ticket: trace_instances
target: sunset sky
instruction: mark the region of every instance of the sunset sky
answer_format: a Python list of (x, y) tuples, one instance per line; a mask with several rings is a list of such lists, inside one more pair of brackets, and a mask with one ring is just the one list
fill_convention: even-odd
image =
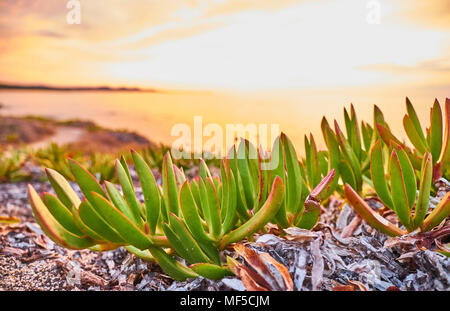
[(181, 89), (251, 91), (290, 90), (312, 90), (317, 88), (390, 86), (413, 87), (418, 85), (435, 90), (450, 90), (450, 0), (379, 0), (381, 16), (380, 24), (368, 24), (367, 15), (372, 11), (366, 6), (372, 1), (358, 0), (252, 0), (138, 0), (81, 0), (81, 25), (70, 25), (66, 22), (67, 0), (0, 0), (0, 82), (37, 83), (60, 85), (119, 85)]

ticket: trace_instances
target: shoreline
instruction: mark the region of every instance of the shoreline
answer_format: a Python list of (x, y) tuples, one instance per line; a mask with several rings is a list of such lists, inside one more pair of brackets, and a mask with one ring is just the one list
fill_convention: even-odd
[(0, 115), (0, 147), (6, 149), (24, 146), (39, 149), (46, 147), (52, 143), (56, 143), (60, 145), (64, 145), (68, 144), (73, 149), (86, 152), (114, 152), (125, 149), (152, 146), (156, 145), (147, 138), (135, 132), (126, 130), (113, 130), (102, 127), (91, 121), (81, 120), (72, 120), (58, 121), (53, 119), (35, 115), (18, 117), (14, 116), (4, 116)]

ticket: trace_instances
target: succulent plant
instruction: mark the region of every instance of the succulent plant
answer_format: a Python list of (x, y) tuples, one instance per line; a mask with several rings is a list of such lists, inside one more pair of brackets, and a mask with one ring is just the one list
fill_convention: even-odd
[(71, 150), (66, 144), (62, 146), (55, 143), (53, 143), (48, 146), (36, 151), (33, 156), (34, 161), (44, 168), (50, 168), (60, 173), (68, 180), (74, 181), (75, 177), (71, 170), (68, 159), (71, 158), (82, 164), (87, 170), (98, 178), (101, 183), (106, 180), (111, 181), (115, 181), (114, 155), (109, 153), (102, 153), (94, 152), (88, 155)]
[(0, 151), (0, 182), (15, 182), (25, 180), (30, 178), (30, 174), (24, 171), (23, 168), (28, 157), (27, 152), (22, 150), (13, 150), (9, 152)]
[(33, 160), (38, 163), (41, 167), (53, 169), (63, 175), (66, 179), (73, 180), (75, 179), (71, 171), (67, 160), (69, 157), (78, 160), (76, 161), (81, 161), (81, 153), (74, 153), (69, 151), (67, 146), (61, 146), (55, 143), (52, 143), (46, 147), (40, 149), (35, 152), (33, 156)]
[[(334, 169), (325, 176), (327, 169), (327, 159), (323, 157), (322, 171), (318, 172), (313, 178), (311, 174), (305, 174), (304, 166), (299, 161), (293, 144), (285, 134), (281, 133), (275, 140), (269, 157), (261, 157), (261, 150), (257, 150), (250, 142), (242, 139), (237, 151), (233, 148), (228, 154), (228, 159), (237, 183), (238, 195), (237, 210), (242, 219), (258, 211), (266, 200), (276, 177), (280, 178), (286, 186), (286, 194), (279, 210), (273, 221), (282, 228), (293, 226), (310, 229), (317, 223), (320, 213), (320, 202), (325, 200), (333, 192), (336, 180)], [(317, 154), (310, 153), (305, 161), (307, 167), (313, 167), (312, 161), (317, 160)], [(317, 182), (309, 181), (316, 178)]]
[(179, 217), (174, 213), (169, 213), (169, 221), (163, 224), (163, 230), (175, 251), (190, 264), (190, 268), (206, 277), (212, 278), (216, 277), (220, 278), (230, 273), (228, 269), (221, 266), (219, 251), (225, 249), (229, 244), (240, 241), (245, 238), (262, 229), (276, 214), (280, 207), (284, 197), (285, 189), (284, 184), (281, 178), (275, 178), (269, 195), (263, 206), (246, 221), (242, 221), (237, 217), (236, 206), (236, 183), (231, 168), (223, 161), (221, 167), (221, 182), (217, 186), (207, 170), (207, 166), (203, 166), (206, 174), (190, 182), (185, 180), (179, 191), (179, 205), (181, 212)]
[[(334, 190), (336, 177), (334, 168), (325, 176), (327, 170), (326, 159), (323, 157), (323, 162), (322, 169), (317, 170), (311, 169), (306, 169), (306, 175), (303, 166), (310, 167), (310, 168), (320, 166), (319, 155), (314, 148), (310, 152), (306, 151), (307, 155), (303, 165), (299, 161), (294, 147), (292, 143), (286, 135), (283, 133), (276, 139), (272, 148), (272, 170), (269, 171), (269, 182), (276, 176), (282, 177), (286, 184), (286, 196), (278, 214), (276, 219), (279, 226), (286, 228), (291, 226), (295, 226), (307, 229), (312, 229), (319, 219), (320, 211), (320, 203), (329, 197)], [(311, 140), (311, 147), (314, 143), (313, 138)], [(309, 173), (314, 170), (314, 175)]]
[[(393, 224), (379, 214), (372, 210), (368, 205), (349, 184), (345, 184), (345, 194), (347, 199), (357, 212), (368, 224), (382, 232), (391, 236), (397, 236), (412, 232), (420, 228), (421, 231), (429, 231), (450, 215), (450, 193), (446, 194), (432, 212), (427, 216), (429, 205), (433, 169), (431, 153), (425, 152), (421, 166), (419, 178), (419, 183), (417, 183), (415, 171), (413, 166), (407, 153), (402, 146), (392, 143), (392, 150), (387, 165), (383, 159), (383, 149), (381, 141), (379, 139), (372, 148), (371, 153), (371, 162), (370, 169), (374, 188), (378, 196), (385, 206), (394, 211), (397, 216), (399, 221), (406, 229), (406, 231)], [(386, 165), (389, 171), (385, 170)]]
[[(284, 197), (284, 184), (280, 177), (275, 179), (270, 193), (265, 203), (247, 222), (241, 222), (236, 215), (236, 190), (234, 178), (230, 167), (223, 162), (222, 171), (222, 180), (212, 179), (206, 165), (201, 161), (201, 177), (191, 182), (187, 181), (182, 170), (173, 165), (170, 155), (166, 154), (162, 165), (163, 185), (159, 187), (149, 167), (140, 155), (133, 151), (132, 156), (143, 192), (144, 202), (140, 202), (136, 196), (135, 189), (125, 159), (116, 160), (116, 172), (123, 194), (111, 183), (105, 180), (103, 189), (95, 177), (74, 160), (69, 160), (69, 167), (85, 198), (81, 200), (63, 176), (54, 170), (45, 169), (56, 195), (45, 193), (39, 196), (31, 185), (29, 185), (29, 197), (35, 217), (45, 233), (56, 243), (66, 248), (77, 249), (89, 248), (98, 251), (112, 249), (122, 246), (139, 257), (149, 260), (156, 260), (165, 271), (174, 278), (179, 280), (200, 275), (211, 278), (219, 278), (231, 272), (227, 269), (221, 266), (219, 252), (231, 243), (237, 242), (259, 230), (276, 214)], [(175, 260), (174, 252), (192, 266), (188, 267)]]
[(358, 193), (362, 192), (364, 180), (370, 184), (369, 173), (369, 152), (371, 147), (375, 141), (376, 133), (371, 126), (363, 121), (361, 123), (361, 127), (359, 127), (355, 110), (353, 105), (350, 106), (350, 116), (348, 112), (344, 107), (344, 116), (346, 132), (346, 137), (335, 119), (334, 124), (334, 132), (331, 128), (326, 118), (324, 116), (321, 123), (322, 132), (328, 151), (328, 159), (330, 168), (335, 169), (337, 175), (342, 179), (343, 183), (349, 183)]
[[(161, 143), (159, 146), (151, 146), (138, 150), (150, 168), (161, 168), (164, 160), (165, 155), (170, 151), (170, 147), (167, 146)], [(195, 164), (193, 159), (201, 159), (202, 155), (195, 153), (191, 152), (183, 155), (187, 158), (182, 157), (181, 159), (173, 159), (174, 162), (179, 168), (188, 169), (192, 168)], [(214, 155), (210, 154), (205, 151), (203, 154), (203, 158), (205, 162), (209, 165), (214, 165), (218, 167), (220, 165), (220, 161), (214, 157)]]
[(113, 164), (114, 162), (114, 155), (106, 153), (105, 154), (101, 153), (92, 153), (89, 156), (88, 162), (87, 160), (88, 166), (88, 170), (92, 173), (98, 178), (100, 183), (104, 181), (109, 181), (114, 182), (116, 181), (115, 168)]
[[(431, 126), (424, 134), (414, 109), (407, 98), (407, 114), (403, 121), (406, 132), (415, 148), (410, 148), (393, 135), (380, 109), (374, 106), (374, 127), (362, 121), (359, 125), (353, 105), (348, 110), (344, 108), (345, 134), (334, 120), (334, 131), (324, 116), (321, 127), (327, 151), (318, 150), (314, 136), (305, 137), (305, 157), (300, 161), (292, 143), (284, 133), (275, 139), (270, 153), (263, 152), (244, 139), (231, 148), (223, 161), (199, 159), (198, 176), (188, 181), (183, 168), (192, 168), (192, 160), (179, 160), (174, 163), (166, 147), (144, 150), (142, 156), (136, 151), (113, 162), (113, 156), (96, 154), (90, 156), (76, 155), (76, 160), (67, 160), (68, 150), (55, 145), (36, 153), (37, 162), (48, 167), (44, 169), (56, 195), (45, 193), (39, 196), (30, 184), (29, 197), (35, 217), (45, 233), (57, 244), (72, 249), (110, 250), (121, 246), (142, 259), (157, 261), (165, 272), (177, 280), (202, 276), (213, 279), (219, 279), (234, 272), (247, 270), (228, 259), (227, 263), (222, 262), (221, 252), (231, 244), (253, 236), (256, 232), (264, 232), (265, 225), (270, 222), (281, 228), (294, 226), (306, 229), (313, 229), (319, 218), (321, 206), (335, 191), (344, 194), (361, 218), (376, 229), (391, 236), (397, 236), (416, 231), (430, 231), (450, 215), (450, 193), (429, 213), (429, 201), (434, 179), (450, 176), (450, 142), (450, 100), (445, 101), (445, 132), (442, 136), (442, 113), (437, 100), (431, 110)], [(384, 205), (395, 212), (404, 229), (392, 223), (376, 212), (362, 199), (364, 184), (372, 187)], [(127, 163), (133, 163), (142, 192), (142, 197), (138, 193)], [(162, 185), (158, 183), (150, 168), (156, 166), (161, 169)], [(66, 179), (76, 181), (84, 197), (80, 198)], [(207, 163), (220, 167), (220, 176), (212, 176)], [(442, 252), (448, 251), (448, 244), (440, 247)], [(0, 178), (5, 164), (0, 161)]]
[(442, 110), (437, 98), (430, 111), (430, 124), (424, 133), (416, 112), (413, 106), (408, 98), (406, 98), (406, 105), (407, 113), (403, 119), (403, 125), (406, 133), (414, 148), (410, 148), (393, 135), (380, 110), (378, 108), (378, 116), (376, 119), (376, 125), (379, 135), (386, 145), (390, 145), (394, 143), (403, 147), (415, 169), (419, 170), (424, 157), (427, 152), (431, 154), (433, 166), (433, 180), (437, 180), (441, 177), (450, 178), (450, 143), (449, 139), (450, 135), (450, 99), (446, 98), (444, 115), (442, 115)]

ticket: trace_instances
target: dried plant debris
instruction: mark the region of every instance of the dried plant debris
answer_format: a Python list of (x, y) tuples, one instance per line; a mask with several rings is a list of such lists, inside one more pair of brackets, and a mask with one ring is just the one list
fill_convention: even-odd
[(450, 259), (436, 252), (418, 250), (406, 260), (398, 260), (401, 253), (395, 248), (384, 248), (382, 242), (383, 236), (363, 234), (356, 238), (347, 238), (348, 245), (340, 243), (328, 230), (320, 232), (321, 236), (312, 241), (300, 242), (293, 240), (289, 241), (273, 235), (265, 235), (260, 237), (252, 247), (267, 252), (288, 267), (294, 282), (295, 290), (331, 290), (340, 285), (362, 284), (364, 287), (357, 286), (358, 289), (364, 288), (368, 290), (386, 290), (393, 287), (403, 290), (450, 290), (449, 278), (450, 264)]
[(288, 270), (285, 266), (277, 261), (266, 252), (262, 252), (258, 253), (254, 250), (239, 243), (234, 246), (236, 253), (243, 259), (244, 263), (242, 263), (228, 256), (228, 265), (234, 274), (240, 277), (246, 289), (250, 291), (293, 291), (293, 282)]
[[(443, 225), (425, 235), (412, 235), (408, 238), (389, 238), (373, 229), (362, 221), (348, 238), (342, 236), (343, 230), (351, 224), (356, 216), (342, 201), (332, 197), (327, 208), (320, 214), (320, 222), (312, 231), (293, 227), (282, 230), (271, 228), (269, 232), (278, 234), (262, 234), (253, 242), (248, 242), (244, 245), (260, 255), (266, 253), (280, 265), (285, 266), (292, 281), (292, 290), (382, 290), (450, 290), (450, 259), (440, 253), (421, 249), (416, 242), (434, 243), (443, 247), (449, 242), (441, 237), (447, 226)], [(231, 276), (215, 282), (201, 277), (183, 282), (175, 281), (164, 273), (157, 264), (144, 261), (130, 254), (123, 248), (101, 253), (86, 250), (72, 251), (61, 248), (48, 239), (34, 221), (26, 198), (26, 183), (0, 184), (0, 215), (20, 219), (20, 223), (0, 223), (0, 290), (112, 290), (159, 291), (163, 290), (240, 291), (247, 290), (241, 277)], [(231, 249), (223, 251), (223, 255), (244, 263), (243, 256)], [(33, 185), (39, 192), (51, 191), (50, 184), (36, 181)], [(450, 189), (442, 181), (437, 194), (442, 196)], [(369, 199), (368, 204), (376, 210), (382, 206), (375, 200)], [(136, 187), (137, 196), (141, 195), (140, 188)], [(76, 184), (72, 184), (77, 192), (81, 194)], [(280, 231), (284, 233), (284, 237), (279, 237)]]

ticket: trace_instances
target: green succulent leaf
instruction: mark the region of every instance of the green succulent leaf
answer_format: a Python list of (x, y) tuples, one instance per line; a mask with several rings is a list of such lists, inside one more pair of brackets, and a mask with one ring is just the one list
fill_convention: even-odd
[(317, 147), (313, 136), (310, 133), (310, 137), (309, 142), (305, 135), (305, 145), (306, 159), (306, 163), (308, 179), (310, 187), (315, 187), (320, 181), (320, 172), (319, 159)]
[(193, 178), (190, 186), (192, 194), (197, 205), (200, 209), (199, 214), (200, 212), (201, 216), (206, 218), (207, 217), (205, 214), (205, 207), (202, 203), (200, 191), (200, 183), (203, 179), (201, 177), (197, 176)]
[(438, 162), (441, 163), (442, 169), (445, 174), (449, 168), (450, 164), (450, 99), (448, 98), (447, 97), (445, 104), (444, 122), (445, 126), (443, 142), (442, 146), (443, 149)]
[(239, 173), (241, 178), (247, 205), (249, 208), (253, 208), (255, 205), (255, 195), (257, 192), (257, 176), (252, 175), (252, 169), (250, 163), (252, 157), (257, 160), (257, 152), (254, 150), (249, 148), (250, 143), (246, 140), (242, 139), (239, 145), (237, 152), (237, 165)]
[[(177, 216), (172, 213), (169, 216), (170, 222), (169, 224), (170, 228), (173, 232), (178, 238), (181, 244), (178, 246), (184, 248), (183, 255), (189, 257), (185, 258), (190, 264), (196, 263), (207, 262), (211, 262), (211, 261), (201, 248), (195, 239), (182, 222)], [(169, 241), (171, 241), (169, 237), (168, 235)], [(165, 231), (166, 235), (168, 233)]]
[(411, 163), (415, 169), (420, 170), (422, 161), (422, 159), (411, 151), (407, 146), (396, 138), (389, 129), (386, 125), (377, 124), (378, 133), (379, 133), (381, 138), (386, 145), (388, 146), (399, 145), (408, 156), (411, 162)]
[(167, 254), (162, 248), (150, 246), (148, 249), (151, 254), (166, 273), (174, 279), (178, 281), (184, 281), (189, 278), (195, 278), (199, 275), (191, 269), (183, 265)]
[(228, 245), (232, 243), (236, 242), (256, 232), (261, 229), (276, 215), (279, 210), (284, 199), (285, 191), (284, 181), (278, 175), (274, 180), (271, 191), (268, 198), (262, 207), (257, 211), (253, 217), (236, 229), (223, 237), (220, 243), (220, 249), (224, 249)]
[(171, 245), (171, 248), (175, 250), (179, 256), (183, 258), (188, 262), (195, 262), (195, 257), (192, 253), (181, 240), (175, 232), (168, 224), (165, 223), (161, 225), (164, 232), (164, 233)]
[(321, 124), (322, 133), (328, 150), (328, 160), (329, 164), (328, 171), (335, 170), (336, 177), (331, 187), (329, 195), (335, 190), (338, 184), (340, 172), (339, 171), (340, 154), (338, 141), (335, 135), (331, 129), (325, 117), (323, 117)]
[[(238, 215), (241, 219), (245, 221), (249, 218), (249, 212), (254, 206), (248, 206), (245, 196), (244, 185), (238, 168), (237, 161), (237, 153), (234, 144), (230, 149), (228, 153), (227, 152), (226, 165), (232, 170), (235, 181), (237, 194), (236, 198), (237, 204), (236, 210), (237, 208)], [(220, 187), (216, 185), (217, 193), (220, 200), (221, 200), (222, 184)], [(259, 206), (255, 206), (256, 210)], [(221, 212), (224, 213), (224, 210)]]
[(432, 229), (438, 225), (445, 219), (450, 215), (450, 192), (448, 192), (441, 200), (439, 203), (434, 209), (426, 218), (423, 223), (421, 228), (424, 232), (428, 231)]
[[(282, 181), (284, 186), (286, 178), (285, 167), (284, 154), (281, 142), (279, 137), (277, 137), (274, 142), (272, 149), (270, 164), (270, 169), (271, 167), (270, 173), (269, 184), (272, 183), (278, 176)], [(286, 200), (283, 198), (281, 205), (276, 215), (276, 219), (279, 224), (283, 227), (289, 227), (289, 223), (287, 219), (286, 208)]]
[(420, 135), (416, 128), (413, 122), (409, 116), (405, 115), (403, 119), (403, 122), (404, 128), (411, 142), (420, 154), (422, 154), (426, 152), (428, 148), (427, 145), (425, 138), (421, 137), (424, 135), (423, 134), (420, 130)]
[(431, 123), (429, 131), (430, 135), (430, 149), (432, 156), (434, 165), (438, 160), (441, 152), (442, 144), (442, 113), (441, 108), (439, 103), (436, 98), (430, 114)]
[(137, 200), (134, 189), (133, 185), (130, 181), (129, 175), (128, 168), (126, 168), (122, 165), (121, 161), (116, 161), (115, 166), (116, 164), (116, 172), (126, 200), (130, 209), (132, 216), (133, 217), (128, 219), (132, 220), (139, 228), (143, 228), (143, 221), (141, 215), (141, 203)]
[[(361, 191), (362, 183), (362, 174), (361, 165), (358, 158), (348, 142), (345, 138), (343, 134), (338, 125), (337, 121), (335, 121), (335, 130), (339, 143), (341, 149), (345, 160), (350, 167), (354, 178), (357, 191)], [(341, 172), (341, 167), (339, 167), (339, 171), (341, 175), (345, 172)], [(351, 176), (346, 176), (349, 177)]]
[(129, 219), (121, 212), (108, 201), (103, 197), (97, 194), (98, 193), (93, 193), (92, 195), (95, 206), (99, 212), (113, 228), (115, 228), (120, 235), (127, 241), (127, 244), (130, 244), (142, 250), (149, 248), (153, 243), (150, 237), (143, 232)]
[(126, 176), (128, 180), (128, 183), (132, 185), (133, 184), (132, 180), (128, 167), (125, 157), (122, 154), (119, 161), (121, 165), (125, 172)]
[(398, 217), (401, 223), (409, 230), (411, 229), (411, 221), (408, 197), (408, 193), (407, 184), (405, 176), (397, 151), (393, 150), (390, 161), (390, 172), (391, 188), (394, 210)]
[(174, 171), (171, 157), (169, 153), (165, 154), (162, 168), (163, 184), (163, 191), (164, 207), (165, 213), (163, 213), (164, 221), (167, 222), (169, 217), (169, 213), (173, 213), (178, 216), (179, 212), (178, 187)]
[(376, 127), (381, 138), (385, 144), (389, 146), (391, 145), (391, 141), (396, 143), (401, 146), (404, 147), (403, 143), (395, 137), (387, 126), (387, 124), (376, 124)]
[(408, 204), (409, 211), (411, 211), (415, 202), (416, 197), (417, 193), (417, 185), (416, 176), (413, 168), (408, 156), (404, 150), (400, 146), (396, 146), (395, 149), (400, 163), (404, 181), (409, 206)]
[(339, 168), (340, 175), (344, 183), (347, 183), (351, 185), (354, 189), (358, 189), (360, 192), (356, 178), (351, 166), (345, 159), (341, 159), (338, 165), (338, 170)]
[(145, 161), (137, 152), (133, 151), (132, 155), (136, 170), (138, 174), (142, 189), (144, 197), (144, 201), (146, 209), (146, 217), (149, 228), (150, 234), (155, 234), (156, 229), (160, 213), (161, 203), (161, 199), (157, 184), (154, 176), (151, 170)]
[(129, 245), (123, 247), (129, 252), (146, 261), (155, 261), (155, 259), (151, 254), (149, 250), (141, 250), (133, 246)]
[(204, 179), (207, 178), (212, 178), (210, 171), (206, 163), (203, 159), (200, 159), (199, 172), (199, 176)]
[(212, 264), (204, 263), (197, 263), (199, 264), (194, 264), (189, 267), (198, 274), (206, 278), (213, 280), (219, 280), (227, 276), (233, 276), (233, 274), (229, 269), (225, 267)]
[(205, 241), (209, 241), (211, 240), (205, 231), (203, 225), (202, 220), (198, 212), (198, 208), (192, 195), (188, 181), (183, 183), (180, 189), (179, 196), (179, 200), (182, 213), (183, 217), (186, 221), (188, 227), (193, 236), (197, 239)]
[[(411, 124), (415, 130), (416, 134), (418, 140), (415, 142), (419, 145), (421, 145), (421, 148), (425, 147), (422, 152), (422, 153), (426, 152), (427, 147), (426, 149), (427, 143), (425, 137), (423, 133), (421, 125), (415, 110), (407, 96), (406, 99), (406, 106), (408, 114), (408, 118), (410, 122), (410, 126)], [(419, 148), (413, 143), (416, 147), (419, 151)]]
[(222, 227), (222, 221), (220, 213), (220, 206), (218, 196), (212, 179), (207, 178), (204, 185), (205, 189), (205, 197), (207, 200), (207, 207), (209, 218), (207, 222), (209, 226), (210, 233), (214, 239), (218, 238), (221, 233)]
[(177, 166), (173, 165), (173, 169), (175, 174), (177, 185), (179, 188), (186, 180), (186, 176), (185, 176), (183, 168), (178, 168)]
[(49, 193), (45, 193), (41, 195), (42, 200), (51, 214), (52, 214), (56, 221), (60, 223), (65, 229), (74, 234), (79, 236), (83, 236), (84, 234), (75, 223), (73, 219), (72, 213), (62, 203), (57, 197)]
[(78, 214), (83, 223), (93, 231), (105, 241), (108, 241), (117, 244), (127, 244), (125, 240), (112, 226), (108, 224), (102, 216), (101, 217), (102, 213), (95, 209), (93, 205), (88, 201), (84, 200), (80, 205), (78, 209)]
[[(222, 226), (222, 234), (229, 232), (234, 227), (236, 220), (237, 212), (236, 214), (237, 206), (237, 198), (236, 200), (237, 192), (236, 185), (233, 173), (229, 168), (225, 167), (224, 170), (227, 171), (226, 176), (227, 182), (227, 187), (223, 189), (222, 195), (228, 197), (225, 201), (227, 205), (225, 208), (226, 213), (224, 214)], [(225, 186), (225, 184), (222, 185)], [(224, 208), (224, 206), (221, 207)]]
[(361, 160), (363, 155), (361, 145), (361, 137), (356, 114), (353, 104), (351, 104), (351, 109), (350, 107), (351, 115), (350, 124), (351, 140), (350, 138), (348, 139), (357, 157)]
[(373, 185), (378, 196), (380, 198), (384, 205), (393, 210), (394, 208), (391, 195), (386, 178), (384, 166), (382, 145), (379, 139), (372, 148), (371, 151), (371, 164), (370, 169)]
[(320, 205), (316, 204), (315, 202), (305, 201), (303, 214), (299, 217), (298, 217), (296, 222), (295, 225), (296, 226), (300, 228), (310, 230), (316, 225), (320, 215)]
[(115, 207), (123, 213), (127, 218), (132, 219), (133, 219), (133, 214), (127, 202), (115, 185), (105, 180), (104, 184), (111, 201)]
[(57, 244), (63, 247), (71, 249), (83, 249), (95, 245), (94, 241), (88, 237), (84, 236), (78, 236), (65, 229), (53, 216), (49, 211), (35, 190), (31, 185), (28, 185), (28, 194), (32, 209), (36, 220), (45, 234)]
[[(103, 237), (97, 233), (86, 224), (84, 222), (81, 218), (80, 216), (80, 212), (79, 207), (72, 206), (72, 214), (75, 224), (88, 236), (94, 240), (98, 243), (105, 243), (107, 242), (106, 238)], [(80, 206), (84, 204), (82, 203), (81, 202)]]
[(361, 132), (363, 140), (365, 150), (370, 150), (372, 145), (372, 137), (374, 133), (372, 128), (371, 128), (369, 124), (368, 124), (363, 121), (361, 121)]
[(64, 204), (66, 208), (70, 211), (73, 205), (78, 206), (81, 202), (78, 196), (72, 188), (69, 183), (61, 174), (56, 171), (52, 169), (46, 168), (45, 171), (48, 178), (60, 201)]
[(300, 166), (298, 160), (297, 154), (294, 147), (292, 143), (284, 133), (282, 133), (280, 138), (282, 144), (284, 148), (286, 163), (287, 178), (286, 179), (286, 211), (294, 215), (299, 212), (299, 208), (303, 209), (300, 202), (301, 198), (302, 186), (301, 179)]
[(77, 162), (75, 160), (69, 159), (69, 165), (72, 172), (79, 185), (81, 190), (88, 201), (93, 202), (92, 192), (94, 192), (105, 198), (108, 197), (94, 176)]
[(430, 194), (432, 182), (433, 167), (432, 164), (432, 157), (430, 153), (426, 153), (424, 156), (423, 164), (421, 172), (420, 186), (418, 199), (416, 204), (414, 218), (413, 217), (414, 228), (417, 228), (421, 226), (428, 210)]
[(388, 130), (389, 130), (389, 127), (385, 120), (384, 116), (380, 108), (376, 105), (374, 105), (374, 126), (378, 125), (376, 124), (384, 125), (382, 126)]
[(390, 236), (401, 236), (407, 233), (406, 232), (397, 227), (380, 215), (372, 210), (368, 205), (355, 191), (349, 184), (345, 184), (344, 189), (345, 195), (350, 204), (355, 209), (359, 216), (363, 219), (370, 225), (381, 232), (386, 234)]

